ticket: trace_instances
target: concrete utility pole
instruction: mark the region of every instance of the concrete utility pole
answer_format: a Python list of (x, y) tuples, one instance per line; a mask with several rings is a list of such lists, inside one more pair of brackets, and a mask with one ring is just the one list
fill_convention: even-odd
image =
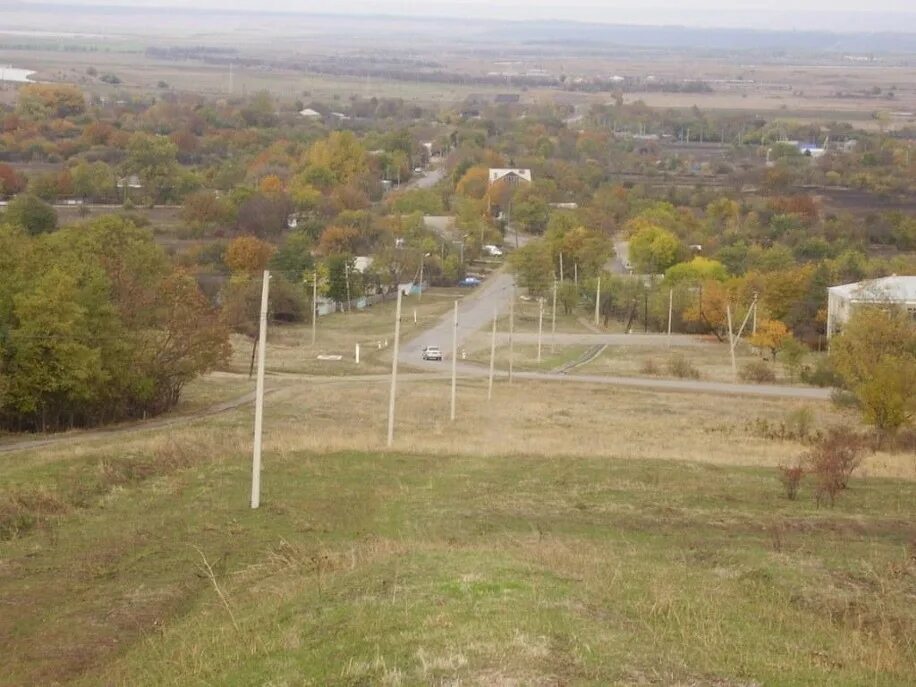
[(578, 264), (576, 261), (574, 264), (574, 284), (576, 288), (577, 290), (578, 288)]
[(450, 417), (451, 421), (455, 421), (456, 417), (456, 379), (458, 351), (458, 324), (459, 320), (458, 315), (458, 301), (456, 300), (454, 304), (453, 348), (452, 353), (451, 378), (451, 408)]
[(423, 285), (424, 273), (424, 267), (425, 253), (421, 257), (419, 277), (419, 285), (418, 302), (422, 300)]
[(558, 286), (556, 281), (554, 281), (553, 289), (552, 306), (551, 331), (552, 338), (551, 345), (551, 353), (555, 352), (556, 317), (557, 297)]
[(559, 253), (559, 261), (560, 279), (561, 284), (564, 280), (564, 271), (563, 252)]
[(346, 280), (347, 302), (347, 311), (349, 314), (352, 310), (352, 304), (350, 288), (350, 284), (349, 267), (348, 263), (345, 263), (345, 276)]
[(672, 326), (673, 308), (673, 289), (669, 289), (669, 301), (668, 324), (668, 346), (670, 349), (671, 343)]
[(494, 381), (495, 365), (496, 341), (498, 314), (498, 310), (495, 308), (493, 318), (491, 342), (491, 349), (488, 386), (488, 400), (492, 399)]
[(509, 347), (508, 380), (509, 384), (511, 384), (513, 380), (514, 347), (514, 306), (516, 294), (515, 288), (513, 285), (512, 294), (512, 298), (510, 304), (509, 341), (508, 339)]
[(400, 286), (398, 287), (393, 355), (389, 402), (387, 447), (393, 446), (394, 436), (395, 407), (399, 349), (400, 327), (402, 300), (402, 292)]
[(359, 365), (360, 363), (360, 344), (356, 342), (355, 347), (355, 364)]
[(263, 276), (259, 330), (258, 365), (257, 375), (254, 437), (251, 493), (251, 509), (258, 509), (260, 500), (260, 484), (263, 414), (264, 383), (266, 352), (266, 334), (270, 276), (269, 271), (264, 271)]
[(757, 297), (755, 293), (755, 296), (736, 335), (732, 335), (732, 324), (730, 304), (727, 304), (727, 312), (729, 331), (729, 339), (731, 352), (731, 356), (733, 372), (737, 379), (737, 370), (735, 354), (735, 348), (743, 333), (750, 317), (752, 313), (756, 311), (757, 303)]
[(732, 320), (730, 304), (727, 304), (727, 319), (729, 338), (729, 344), (732, 368), (733, 370), (733, 374), (737, 379), (737, 368), (735, 354), (735, 348), (733, 335)]
[(544, 304), (542, 296), (538, 301), (539, 305), (539, 323), (537, 345), (537, 362), (540, 363), (542, 356), (542, 334), (543, 326)]
[(600, 322), (600, 318), (599, 317), (600, 313), (601, 291), (601, 278), (599, 275), (597, 282), (596, 298), (595, 309), (595, 327), (599, 326)]
[(312, 323), (312, 346), (316, 346), (316, 329), (318, 313), (317, 294), (317, 288), (318, 278), (317, 271), (315, 271), (313, 277)]

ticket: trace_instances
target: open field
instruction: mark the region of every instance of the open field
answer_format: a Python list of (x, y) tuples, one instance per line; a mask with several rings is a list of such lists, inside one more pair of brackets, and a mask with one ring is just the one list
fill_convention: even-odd
[[(315, 347), (311, 346), (311, 325), (274, 327), (269, 330), (266, 370), (270, 373), (290, 373), (335, 376), (383, 372), (390, 369), (391, 362), (390, 351), (394, 331), (396, 302), (393, 298), (360, 311), (340, 312), (318, 318)], [(419, 300), (416, 296), (404, 297), (402, 305), (402, 339), (410, 338), (435, 322), (453, 306), (454, 301), (472, 293), (465, 289), (453, 288), (430, 288)], [(240, 336), (234, 336), (233, 354), (227, 366), (229, 372), (248, 373), (251, 364), (252, 341)], [(355, 364), (355, 347), (358, 342), (361, 348), (360, 365)], [(318, 360), (318, 356), (342, 356), (342, 360)]]
[(7, 541), (0, 542), (0, 646), (6, 659), (0, 684), (262, 684), (268, 674), (275, 684), (460, 684), (906, 685), (914, 680), (916, 467), (911, 456), (875, 454), (833, 509), (816, 509), (808, 486), (795, 503), (785, 499), (772, 467), (804, 450), (800, 443), (762, 437), (749, 422), (758, 418), (780, 423), (792, 409), (810, 406), (816, 425), (855, 420), (827, 405), (741, 399), (699, 405), (693, 396), (534, 383), (500, 384), (490, 405), (482, 383), (461, 382), (458, 422), (447, 422), (447, 381), (404, 381), (399, 398), (396, 449), (382, 452), (386, 380), (299, 380), (289, 377), (267, 400), (262, 509), (247, 509), (251, 407), (245, 407), (177, 429), (126, 436), (116, 444), (101, 437), (3, 457), (0, 478), (8, 487), (0, 503)]
[[(682, 358), (697, 370), (700, 379), (712, 381), (729, 382), (735, 381), (727, 344), (710, 342), (702, 345), (686, 348), (669, 348), (663, 345), (654, 347), (640, 346), (610, 346), (593, 360), (575, 369), (575, 373), (590, 374), (636, 376), (654, 375), (664, 377), (673, 377), (668, 368), (673, 359)], [(762, 359), (749, 345), (739, 344), (736, 348), (736, 361), (739, 372), (746, 365)], [(776, 377), (775, 382), (781, 384), (791, 384), (799, 381), (790, 377), (780, 362), (773, 363), (767, 362)], [(818, 354), (810, 353), (805, 363), (811, 365)]]

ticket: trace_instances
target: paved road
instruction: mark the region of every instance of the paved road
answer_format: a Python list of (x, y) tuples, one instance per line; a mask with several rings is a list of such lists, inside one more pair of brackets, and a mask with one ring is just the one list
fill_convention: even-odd
[[(459, 348), (477, 331), (491, 325), (495, 309), (500, 313), (507, 311), (512, 297), (513, 277), (502, 271), (498, 271), (459, 302), (459, 317), (458, 340)], [(451, 357), (454, 325), (453, 314), (450, 310), (438, 323), (418, 336), (402, 343), (399, 357), (402, 363), (414, 365), (422, 363), (420, 356), (423, 347), (429, 345), (438, 345), (445, 357)], [(433, 362), (430, 366), (442, 366)]]
[[(589, 383), (622, 386), (651, 390), (726, 395), (745, 395), (813, 400), (830, 400), (830, 389), (774, 385), (739, 384), (686, 380), (671, 380), (650, 378), (533, 372), (519, 372), (513, 375), (519, 379), (573, 383)], [(457, 337), (459, 349), (476, 332), (490, 327), (495, 310), (500, 314), (507, 312), (513, 291), (513, 277), (505, 272), (497, 272), (474, 292), (459, 303), (459, 323)], [(399, 358), (403, 364), (426, 371), (437, 371), (443, 374), (449, 374), (454, 326), (453, 313), (449, 312), (442, 317), (437, 324), (422, 334), (402, 343)], [(557, 334), (557, 342), (655, 346), (667, 344), (667, 336), (661, 335), (588, 334)], [(462, 377), (486, 376), (489, 370), (484, 366), (460, 362), (457, 368)], [(439, 345), (445, 362), (425, 362), (421, 360), (421, 351), (425, 345)], [(681, 336), (672, 338), (672, 346), (677, 341), (679, 346), (710, 345), (696, 339)], [(516, 341), (523, 343), (536, 341), (536, 334), (516, 334)], [(500, 340), (506, 340), (508, 335), (502, 334)], [(545, 337), (544, 341), (549, 344), (551, 337)], [(504, 371), (498, 375), (505, 378)]]
[(432, 187), (439, 183), (445, 176), (446, 170), (440, 166), (427, 171), (421, 176), (414, 177), (405, 187), (412, 189), (427, 189)]
[(613, 273), (620, 274), (629, 274), (631, 270), (627, 268), (629, 261), (629, 242), (616, 237), (613, 242), (616, 256), (609, 261), (608, 267)]

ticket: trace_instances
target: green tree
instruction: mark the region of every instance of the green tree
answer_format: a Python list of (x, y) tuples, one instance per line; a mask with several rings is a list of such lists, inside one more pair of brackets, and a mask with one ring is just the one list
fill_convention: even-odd
[(893, 306), (887, 308), (863, 307), (855, 311), (843, 332), (831, 342), (831, 358), (835, 368), (842, 378), (847, 389), (853, 392), (858, 400), (867, 422), (886, 432), (892, 432), (912, 422), (916, 408), (916, 328), (906, 312)]
[(9, 204), (5, 218), (8, 223), (21, 228), (32, 235), (53, 232), (57, 227), (57, 214), (53, 207), (36, 196), (29, 194), (19, 194)]
[(684, 250), (679, 238), (674, 233), (654, 224), (643, 224), (631, 238), (629, 248), (631, 260), (641, 272), (648, 273), (664, 272), (678, 261)]
[(676, 286), (680, 284), (694, 284), (709, 280), (724, 281), (729, 277), (728, 272), (723, 264), (715, 260), (697, 256), (689, 262), (674, 265), (665, 272), (665, 284), (672, 286)]
[(533, 295), (539, 296), (547, 293), (550, 288), (554, 278), (554, 264), (549, 245), (544, 241), (534, 241), (513, 252), (509, 257), (509, 261), (517, 276), (519, 285), (527, 289)]
[(175, 190), (180, 184), (176, 145), (167, 137), (138, 132), (131, 136), (127, 148), (127, 158), (124, 164), (125, 174), (136, 174), (140, 179), (146, 193), (154, 202), (162, 202), (175, 196)]

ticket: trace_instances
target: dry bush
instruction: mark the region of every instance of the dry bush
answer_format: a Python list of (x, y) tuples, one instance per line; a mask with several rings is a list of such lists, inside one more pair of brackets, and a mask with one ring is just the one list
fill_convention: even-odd
[(867, 437), (845, 427), (833, 427), (804, 455), (807, 470), (815, 480), (815, 494), (818, 506), (826, 499), (832, 507), (837, 494), (847, 488), (851, 475), (861, 463), (869, 442)]
[(805, 469), (801, 464), (794, 465), (782, 465), (778, 466), (779, 472), (779, 478), (785, 489), (786, 497), (790, 500), (796, 500), (800, 485), (805, 475)]
[(688, 359), (681, 355), (675, 355), (668, 360), (668, 370), (670, 374), (676, 377), (684, 379), (700, 379), (700, 372)]
[(776, 376), (771, 366), (765, 360), (755, 360), (744, 365), (739, 372), (739, 377), (742, 381), (758, 383), (770, 383), (776, 381)]
[(648, 358), (643, 361), (640, 370), (642, 374), (655, 376), (661, 374), (661, 370), (657, 362), (652, 358)]

